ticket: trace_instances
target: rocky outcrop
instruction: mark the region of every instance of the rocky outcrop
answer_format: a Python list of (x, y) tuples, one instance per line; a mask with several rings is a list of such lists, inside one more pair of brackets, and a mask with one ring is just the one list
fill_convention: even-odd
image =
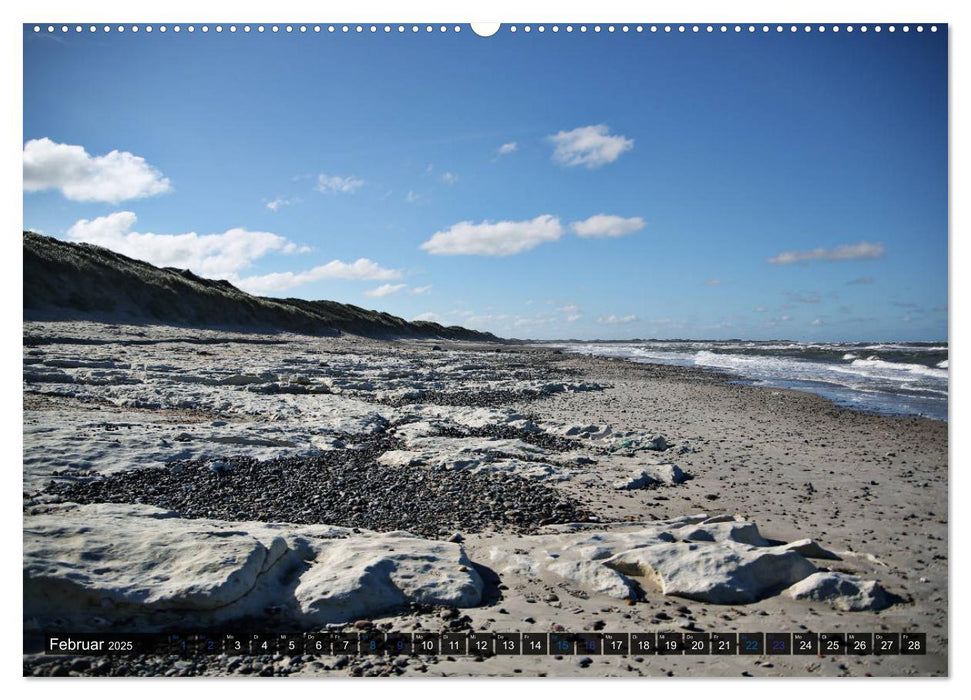
[[(547, 527), (549, 533), (518, 539), (515, 553), (497, 547), (490, 552), (491, 564), (498, 572), (552, 582), (561, 581), (587, 592), (618, 598), (635, 598), (648, 589), (656, 588), (663, 594), (715, 604), (747, 604), (777, 595), (787, 589), (791, 597), (829, 600), (831, 588), (846, 598), (832, 597), (849, 610), (864, 609), (848, 602), (854, 595), (851, 584), (856, 583), (858, 600), (868, 595), (879, 601), (879, 592), (866, 583), (841, 574), (819, 574), (809, 557), (829, 558), (832, 554), (807, 539), (788, 544), (773, 544), (762, 536), (755, 524), (732, 515), (709, 517), (703, 514), (615, 529), (591, 531), (580, 525), (560, 525)], [(801, 588), (801, 582), (818, 582)]]
[(334, 527), (181, 519), (168, 511), (144, 505), (62, 505), (24, 518), (24, 628), (47, 628), (57, 625), (77, 631), (119, 628), (146, 630), (211, 625), (249, 618), (270, 618), (297, 628), (312, 628), (392, 611), (413, 603), (467, 607), (479, 604), (484, 584), (459, 544), (421, 539), (405, 532), (379, 534)]
[(658, 543), (621, 553), (605, 561), (605, 565), (628, 575), (654, 578), (664, 594), (717, 604), (743, 604), (752, 603), (775, 594), (816, 571), (813, 564), (797, 553), (776, 547), (757, 547), (728, 540), (723, 541)]

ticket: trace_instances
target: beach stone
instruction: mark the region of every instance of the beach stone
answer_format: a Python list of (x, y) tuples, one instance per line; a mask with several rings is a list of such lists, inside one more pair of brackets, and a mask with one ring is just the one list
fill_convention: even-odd
[(613, 483), (613, 488), (620, 490), (637, 490), (660, 484), (660, 480), (656, 479), (643, 469), (635, 469), (628, 477), (618, 480)]
[(664, 435), (658, 434), (653, 437), (645, 447), (650, 450), (663, 451), (669, 448), (670, 446)]
[(650, 463), (639, 466), (632, 470), (629, 476), (613, 482), (613, 488), (620, 490), (634, 490), (653, 487), (661, 484), (672, 486), (682, 483), (690, 477), (674, 464), (663, 463), (655, 464)]
[(847, 612), (856, 611), (874, 611), (884, 609), (890, 605), (890, 599), (887, 593), (877, 582), (863, 579), (859, 577), (838, 572), (818, 572), (807, 577), (788, 588), (784, 593), (794, 600), (808, 600), (828, 603), (835, 609)]
[(775, 594), (815, 572), (815, 566), (797, 553), (774, 547), (759, 547), (728, 541), (723, 542), (659, 543), (619, 553), (603, 563), (627, 575), (653, 577), (659, 583), (663, 593), (715, 604), (744, 604), (754, 602)]
[(662, 464), (649, 464), (644, 466), (645, 472), (653, 478), (667, 485), (676, 485), (682, 483), (688, 479), (689, 475), (682, 471), (676, 464), (670, 463), (664, 463)]

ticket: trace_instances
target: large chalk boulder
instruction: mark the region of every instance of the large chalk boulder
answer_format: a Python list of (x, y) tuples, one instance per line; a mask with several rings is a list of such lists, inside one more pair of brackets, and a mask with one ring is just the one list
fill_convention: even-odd
[(40, 629), (60, 626), (76, 630), (131, 628), (144, 630), (199, 627), (268, 616), (299, 629), (384, 613), (415, 603), (465, 607), (479, 604), (484, 584), (459, 544), (421, 539), (405, 532), (379, 534), (321, 525), (301, 525), (183, 519), (168, 511), (144, 505), (95, 504), (51, 506), (24, 517), (24, 628)]
[(656, 580), (665, 595), (672, 595), (715, 604), (742, 604), (751, 603), (775, 594), (816, 571), (814, 565), (797, 553), (774, 547), (757, 547), (730, 541), (716, 542), (680, 542), (655, 544), (619, 553), (603, 563), (626, 575), (640, 576)]
[(877, 582), (866, 580), (856, 576), (838, 572), (818, 572), (796, 583), (787, 589), (784, 593), (795, 600), (808, 600), (818, 602), (826, 602), (836, 609), (846, 611), (880, 610), (889, 606), (891, 601), (887, 593)]

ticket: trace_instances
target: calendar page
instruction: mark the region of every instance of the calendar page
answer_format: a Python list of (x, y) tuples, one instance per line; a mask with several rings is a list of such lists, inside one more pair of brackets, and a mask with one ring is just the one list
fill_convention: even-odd
[(410, 21), (326, 21), (326, 8), (262, 23), (226, 7), (220, 22), (157, 14), (155, 21), (26, 18), (22, 25), (23, 676), (35, 677), (778, 677), (947, 676), (949, 628), (948, 22), (871, 22), (776, 22), (682, 21), (559, 21), (555, 13), (526, 22)]

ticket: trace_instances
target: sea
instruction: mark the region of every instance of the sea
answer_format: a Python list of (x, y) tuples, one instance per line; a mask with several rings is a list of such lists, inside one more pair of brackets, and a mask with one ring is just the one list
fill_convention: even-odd
[(946, 342), (928, 343), (885, 342), (859, 343), (806, 343), (783, 341), (741, 341), (638, 340), (619, 342), (583, 342), (557, 345), (566, 352), (621, 358), (634, 362), (696, 367), (736, 376), (740, 382), (769, 387), (807, 391), (824, 396), (840, 406), (888, 415), (917, 415), (945, 421), (948, 416), (948, 346)]

